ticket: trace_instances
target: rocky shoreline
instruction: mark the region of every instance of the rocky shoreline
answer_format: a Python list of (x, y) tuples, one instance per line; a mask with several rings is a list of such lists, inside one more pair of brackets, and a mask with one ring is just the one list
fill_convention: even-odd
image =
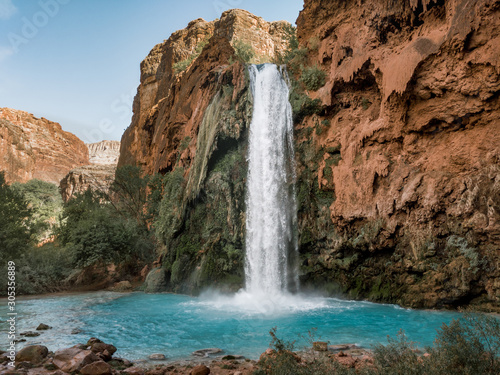
[[(192, 358), (181, 360), (170, 361), (161, 354), (152, 354), (149, 360), (132, 362), (126, 359), (113, 356), (118, 349), (112, 345), (105, 343), (96, 338), (90, 338), (86, 344), (80, 344), (53, 352), (49, 351), (47, 347), (40, 345), (29, 345), (20, 350), (13, 356), (8, 352), (0, 352), (0, 374), (49, 375), (80, 374), (85, 375), (157, 375), (178, 374), (201, 375), (213, 374), (230, 375), (248, 375), (261, 368), (264, 362), (275, 359), (277, 352), (273, 349), (267, 349), (260, 357), (258, 361), (235, 355), (225, 355), (221, 349), (213, 348), (201, 350), (194, 352)], [(291, 353), (297, 362), (305, 366), (318, 359), (335, 362), (347, 368), (360, 368), (373, 364), (373, 357), (371, 352), (352, 344), (336, 345), (329, 345), (325, 342), (314, 342), (312, 348), (299, 352)]]

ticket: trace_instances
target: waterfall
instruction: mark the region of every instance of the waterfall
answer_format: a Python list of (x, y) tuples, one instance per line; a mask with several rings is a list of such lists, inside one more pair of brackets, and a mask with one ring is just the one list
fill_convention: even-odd
[(298, 289), (297, 254), (295, 179), (295, 169), (293, 139), (293, 125), (288, 86), (282, 72), (273, 63), (249, 66), (250, 81), (253, 98), (253, 115), (249, 130), (248, 169), (246, 207), (246, 256), (245, 263), (246, 291), (252, 294), (277, 295)]

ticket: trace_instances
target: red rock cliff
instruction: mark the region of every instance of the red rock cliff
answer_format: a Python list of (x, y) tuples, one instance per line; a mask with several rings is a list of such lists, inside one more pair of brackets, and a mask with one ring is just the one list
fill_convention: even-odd
[(300, 213), (302, 253), (314, 254), (303, 262), (303, 280), (314, 284), (323, 283), (333, 291), (348, 293), (352, 296), (395, 302), (418, 307), (453, 306), (476, 303), (487, 309), (500, 311), (500, 2), (493, 0), (328, 1), (306, 0), (297, 22), (300, 46), (308, 49), (308, 65), (316, 65), (327, 74), (326, 84), (309, 96), (322, 100), (322, 110), (298, 124), (299, 179), (303, 193), (315, 196), (313, 200), (303, 199)]
[(74, 167), (89, 164), (89, 154), (85, 143), (71, 133), (62, 130), (61, 125), (43, 118), (38, 118), (26, 112), (5, 108), (0, 108), (0, 169), (6, 171), (6, 177), (9, 182), (25, 182), (31, 179), (38, 179), (56, 184)]
[[(182, 155), (183, 165), (188, 166), (196, 152), (197, 131), (210, 101), (215, 94), (214, 85), (208, 84), (235, 60), (229, 61), (234, 52), (232, 45), (236, 42), (242, 42), (251, 46), (255, 53), (253, 61), (257, 62), (270, 61), (287, 47), (287, 35), (285, 28), (290, 25), (284, 21), (268, 22), (243, 10), (234, 9), (223, 13), (220, 19), (210, 22), (198, 19), (189, 23), (187, 27), (172, 34), (169, 39), (155, 46), (141, 64), (141, 82), (134, 101), (132, 123), (122, 136), (119, 166), (128, 164), (141, 165), (147, 173), (171, 170), (177, 159), (177, 150), (182, 140), (189, 140), (187, 150)], [(183, 72), (175, 72), (176, 64), (188, 61), (190, 57), (194, 62)], [(236, 64), (231, 68), (240, 75), (245, 75), (241, 65)]]

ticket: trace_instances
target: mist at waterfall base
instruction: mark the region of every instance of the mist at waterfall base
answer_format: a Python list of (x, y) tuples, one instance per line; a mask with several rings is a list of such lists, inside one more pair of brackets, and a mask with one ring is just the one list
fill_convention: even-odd
[[(170, 359), (188, 358), (194, 350), (216, 347), (223, 349), (225, 353), (240, 355), (255, 359), (270, 345), (270, 329), (277, 327), (279, 337), (288, 341), (296, 341), (296, 348), (301, 349), (308, 344), (300, 335), (307, 336), (308, 331), (317, 327), (316, 340), (329, 341), (333, 344), (354, 343), (367, 348), (376, 343), (386, 343), (387, 335), (396, 336), (400, 329), (404, 329), (409, 339), (418, 342), (420, 346), (431, 345), (439, 327), (457, 317), (458, 313), (408, 310), (395, 306), (299, 294), (297, 262), (296, 211), (294, 180), (293, 128), (288, 89), (283, 73), (273, 64), (248, 67), (254, 101), (254, 110), (249, 133), (245, 259), (245, 288), (233, 295), (224, 295), (213, 291), (204, 293), (198, 297), (170, 294), (119, 293), (107, 292), (17, 300), (18, 332), (34, 330), (40, 322), (54, 327), (35, 338), (28, 338), (26, 344), (40, 343), (55, 350), (86, 342), (91, 337), (96, 337), (119, 348), (116, 354), (131, 360), (144, 359), (154, 353), (162, 353)], [(0, 335), (7, 337), (7, 322), (0, 321)], [(0, 304), (0, 316), (7, 316), (6, 304)]]

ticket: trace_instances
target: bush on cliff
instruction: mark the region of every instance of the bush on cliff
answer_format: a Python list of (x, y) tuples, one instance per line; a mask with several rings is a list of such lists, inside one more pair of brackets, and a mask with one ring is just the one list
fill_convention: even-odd
[(303, 68), (300, 80), (303, 83), (307, 90), (315, 91), (325, 85), (326, 81), (326, 73), (317, 66)]
[(234, 43), (233, 48), (234, 46), (236, 56), (243, 62), (246, 63), (250, 63), (255, 54), (255, 53), (251, 45), (244, 42), (240, 40), (236, 40)]

